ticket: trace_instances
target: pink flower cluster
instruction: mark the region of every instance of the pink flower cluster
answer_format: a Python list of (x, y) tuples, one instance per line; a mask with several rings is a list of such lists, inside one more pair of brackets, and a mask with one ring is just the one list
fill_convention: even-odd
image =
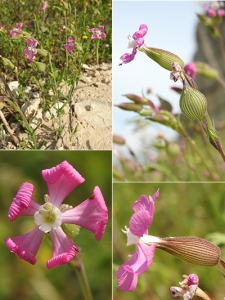
[(22, 28), (23, 24), (21, 23), (17, 25), (13, 27), (14, 28), (10, 31), (10, 35), (14, 37), (16, 36), (20, 36), (22, 32)]
[(225, 15), (224, 5), (223, 1), (212, 1), (210, 2), (208, 3), (210, 4), (202, 4), (202, 7), (207, 11), (208, 15), (212, 17), (217, 16), (224, 17)]
[(72, 52), (75, 47), (74, 41), (72, 37), (68, 37), (68, 44), (64, 44), (64, 46), (68, 52)]
[(42, 6), (42, 10), (44, 13), (46, 9), (48, 4), (48, 1), (45, 1), (43, 7)]
[(137, 285), (138, 279), (138, 275), (141, 274), (150, 268), (153, 260), (155, 248), (156, 247), (154, 244), (150, 246), (146, 245), (142, 240), (142, 237), (148, 234), (148, 229), (152, 223), (154, 214), (154, 202), (159, 195), (159, 190), (151, 197), (143, 195), (136, 201), (132, 207), (135, 213), (131, 217), (129, 227), (124, 231), (127, 235), (128, 239), (127, 246), (134, 244), (136, 245), (136, 253), (128, 255), (133, 258), (132, 259), (120, 266), (116, 274), (118, 281), (118, 286), (120, 290), (131, 292), (135, 290)]
[(72, 260), (75, 255), (79, 251), (78, 247), (74, 244), (61, 228), (61, 224), (75, 224), (85, 228), (94, 233), (96, 240), (100, 240), (104, 233), (108, 219), (108, 211), (103, 197), (99, 187), (95, 187), (92, 196), (75, 207), (64, 209), (61, 205), (64, 200), (69, 193), (80, 184), (84, 182), (84, 178), (66, 161), (65, 161), (55, 167), (48, 169), (42, 171), (42, 176), (48, 186), (49, 195), (45, 195), (45, 205), (40, 205), (31, 198), (35, 187), (30, 183), (26, 182), (22, 184), (10, 207), (8, 215), (11, 222), (20, 216), (33, 216), (36, 225), (32, 231), (26, 234), (5, 239), (6, 246), (10, 251), (14, 253), (20, 258), (32, 264), (36, 263), (36, 255), (44, 235), (44, 233), (48, 233), (52, 241), (53, 251), (52, 257), (46, 264), (49, 269), (65, 264)]
[(146, 34), (148, 30), (148, 29), (147, 25), (143, 24), (141, 24), (138, 31), (133, 34), (131, 39), (130, 35), (129, 37), (129, 41), (128, 48), (133, 48), (132, 53), (127, 53), (123, 54), (120, 58), (122, 61), (123, 62), (118, 65), (120, 65), (128, 63), (133, 60), (137, 52), (137, 49), (143, 45), (144, 44), (144, 40), (143, 38)]
[(97, 27), (99, 28), (91, 28), (90, 31), (92, 34), (91, 39), (94, 39), (99, 40), (105, 38), (106, 38), (106, 34), (103, 32), (104, 28), (104, 25), (100, 25), (100, 26)]
[(24, 52), (25, 55), (29, 61), (30, 62), (34, 61), (35, 59), (36, 53), (37, 55), (37, 50), (36, 48), (38, 44), (38, 41), (36, 40), (28, 39), (27, 42), (28, 48), (25, 49)]

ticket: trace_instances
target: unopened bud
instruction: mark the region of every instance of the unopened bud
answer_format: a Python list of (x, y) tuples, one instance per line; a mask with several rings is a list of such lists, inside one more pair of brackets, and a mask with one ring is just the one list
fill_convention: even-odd
[(137, 112), (141, 110), (143, 106), (143, 105), (131, 103), (120, 103), (122, 104), (114, 105), (124, 110), (132, 111)]
[(3, 64), (6, 69), (10, 69), (14, 70), (15, 66), (13, 64), (9, 59), (2, 57), (1, 56), (3, 63)]
[(206, 78), (210, 79), (215, 80), (217, 79), (219, 75), (217, 70), (209, 66), (208, 64), (200, 62), (196, 62), (195, 65), (196, 63), (196, 73)]
[(141, 104), (148, 104), (148, 100), (146, 98), (138, 96), (134, 94), (124, 94), (126, 95), (122, 95), (133, 101), (136, 103)]
[(206, 114), (207, 108), (207, 101), (205, 96), (200, 92), (196, 89), (192, 88), (188, 86), (185, 86), (181, 95), (180, 100), (180, 107), (183, 114), (192, 120), (201, 120), (204, 115)]
[(34, 62), (36, 61), (32, 62), (32, 64), (35, 68), (37, 71), (41, 72), (45, 72), (46, 66), (45, 64), (40, 62)]
[(175, 54), (165, 50), (155, 48), (145, 47), (147, 46), (143, 46), (137, 49), (142, 52), (143, 52), (148, 56), (162, 67), (167, 70), (172, 71), (172, 63), (178, 63), (181, 68), (185, 67), (184, 66), (184, 63), (181, 58), (176, 55)]
[(113, 135), (113, 143), (121, 145), (124, 145), (125, 143), (125, 139), (117, 135)]
[(200, 238), (194, 237), (171, 237), (167, 238), (160, 238), (160, 242), (156, 244), (156, 247), (165, 251), (173, 255), (178, 257), (183, 260), (197, 265), (212, 266), (217, 265), (220, 260), (221, 253), (220, 248), (208, 241)]
[(40, 54), (42, 56), (47, 56), (48, 52), (47, 50), (43, 49), (37, 49), (38, 54)]

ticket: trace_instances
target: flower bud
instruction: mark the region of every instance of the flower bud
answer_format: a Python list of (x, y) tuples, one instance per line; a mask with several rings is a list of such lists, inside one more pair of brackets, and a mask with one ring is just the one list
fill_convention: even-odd
[(196, 73), (204, 77), (212, 80), (216, 80), (217, 79), (219, 75), (217, 70), (209, 66), (208, 64), (200, 62), (196, 62), (195, 65), (196, 63)]
[(124, 110), (132, 111), (137, 112), (141, 110), (143, 106), (143, 105), (131, 103), (120, 103), (122, 104), (114, 105)]
[(113, 143), (121, 145), (124, 145), (126, 143), (124, 138), (121, 137), (117, 135), (113, 135)]
[(37, 71), (41, 72), (45, 72), (46, 66), (44, 63), (38, 62), (32, 62), (32, 64), (35, 68)]
[(13, 64), (9, 59), (2, 57), (1, 56), (3, 64), (6, 69), (10, 69), (14, 70), (15, 66)]
[(182, 69), (184, 67), (184, 63), (181, 58), (180, 58), (176, 55), (168, 51), (160, 49), (147, 47), (145, 46), (143, 46), (137, 49), (142, 52), (143, 52), (148, 56), (162, 67), (167, 70), (172, 71), (172, 63), (177, 62)]
[(207, 101), (204, 95), (196, 89), (194, 89), (188, 86), (185, 86), (182, 92), (180, 99), (180, 107), (183, 114), (192, 120), (201, 120), (204, 115), (206, 114), (207, 108)]
[(146, 98), (138, 96), (134, 94), (124, 94), (126, 95), (122, 95), (124, 96), (131, 100), (132, 101), (136, 102), (134, 103), (143, 104), (148, 104), (148, 100)]
[(41, 55), (42, 56), (47, 56), (48, 52), (47, 50), (43, 49), (37, 49), (37, 53)]
[(159, 238), (162, 240), (156, 244), (156, 248), (162, 249), (171, 254), (176, 256), (185, 261), (191, 263), (198, 265), (211, 266), (217, 265), (220, 260), (220, 255), (221, 253), (220, 248), (208, 241), (200, 238), (194, 237), (171, 237), (167, 238)]

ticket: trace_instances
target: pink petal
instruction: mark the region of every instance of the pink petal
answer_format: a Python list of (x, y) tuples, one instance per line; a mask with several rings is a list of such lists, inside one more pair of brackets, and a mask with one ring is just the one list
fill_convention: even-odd
[(28, 262), (29, 263), (34, 265), (36, 263), (36, 259), (35, 257), (38, 250), (40, 246), (44, 233), (38, 229), (37, 225), (32, 231), (26, 234), (19, 236), (18, 236), (11, 238), (7, 238), (4, 240), (8, 249), (12, 252), (14, 253), (20, 258)]
[(51, 230), (50, 232), (50, 236), (52, 240), (53, 252), (52, 258), (51, 259), (47, 261), (46, 266), (50, 269), (67, 263), (73, 259), (73, 258), (79, 250), (75, 244), (70, 240), (64, 232), (60, 226), (57, 230)]
[(137, 285), (138, 275), (144, 272), (151, 266), (154, 255), (155, 245), (149, 246), (145, 245), (141, 240), (137, 246), (136, 252), (132, 259), (121, 266), (119, 268), (116, 274), (116, 275), (118, 279), (118, 286), (121, 290), (130, 292), (135, 290)]
[(104, 30), (104, 25), (101, 25), (99, 26), (98, 27), (99, 30)]
[(136, 48), (135, 47), (130, 55), (130, 53), (126, 53), (121, 56), (120, 58), (122, 61), (123, 62), (119, 64), (119, 66), (123, 64), (129, 63), (129, 62), (133, 60), (137, 52)]
[(42, 171), (42, 175), (43, 179), (47, 182), (50, 199), (50, 203), (54, 205), (59, 208), (61, 204), (67, 195), (75, 188), (80, 184), (84, 182), (85, 179), (66, 161), (65, 161), (55, 167), (48, 169)]
[(95, 28), (91, 28), (90, 31), (92, 33), (94, 33), (98, 30)]
[(147, 231), (151, 224), (153, 219), (153, 215), (152, 217), (147, 210), (143, 210), (133, 214), (130, 220), (130, 223), (129, 228), (132, 234), (136, 236), (141, 237), (144, 235), (142, 234), (147, 234)]
[(8, 216), (9, 220), (11, 221), (15, 220), (18, 216), (33, 216), (36, 211), (38, 210), (39, 206), (36, 202), (31, 199), (34, 190), (34, 186), (28, 182), (24, 182), (26, 183), (23, 183), (13, 201), (9, 209)]
[(140, 38), (144, 38), (142, 37), (145, 36), (148, 30), (148, 29), (147, 25), (143, 24), (141, 24), (138, 31), (133, 34), (132, 38), (136, 40), (136, 39)]
[(68, 43), (73, 43), (74, 41), (72, 37), (68, 37)]
[(193, 62), (187, 65), (185, 65), (184, 70), (187, 74), (188, 75), (193, 79), (195, 79), (196, 73), (196, 66), (195, 62)]
[(34, 48), (38, 45), (38, 41), (36, 40), (28, 39), (27, 41), (27, 45), (30, 47), (34, 47)]
[(79, 205), (72, 209), (66, 211), (62, 213), (63, 217), (63, 223), (75, 224), (85, 228), (93, 232), (95, 235), (96, 240), (100, 240), (104, 233), (108, 219), (108, 210), (106, 206), (105, 202), (99, 187), (95, 187), (94, 192), (93, 190), (93, 195)]

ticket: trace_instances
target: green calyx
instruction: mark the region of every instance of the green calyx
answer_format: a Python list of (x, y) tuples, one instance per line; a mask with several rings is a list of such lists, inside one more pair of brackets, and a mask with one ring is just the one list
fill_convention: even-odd
[(172, 63), (177, 62), (182, 69), (184, 67), (184, 63), (181, 58), (176, 55), (175, 54), (165, 50), (154, 48), (143, 46), (137, 49), (142, 52), (143, 52), (149, 57), (157, 63), (162, 67), (167, 70), (172, 71)]
[(205, 96), (200, 92), (196, 89), (192, 88), (188, 86), (184, 86), (180, 99), (180, 106), (182, 113), (190, 119), (193, 120), (201, 120), (206, 113), (207, 111), (207, 101)]

